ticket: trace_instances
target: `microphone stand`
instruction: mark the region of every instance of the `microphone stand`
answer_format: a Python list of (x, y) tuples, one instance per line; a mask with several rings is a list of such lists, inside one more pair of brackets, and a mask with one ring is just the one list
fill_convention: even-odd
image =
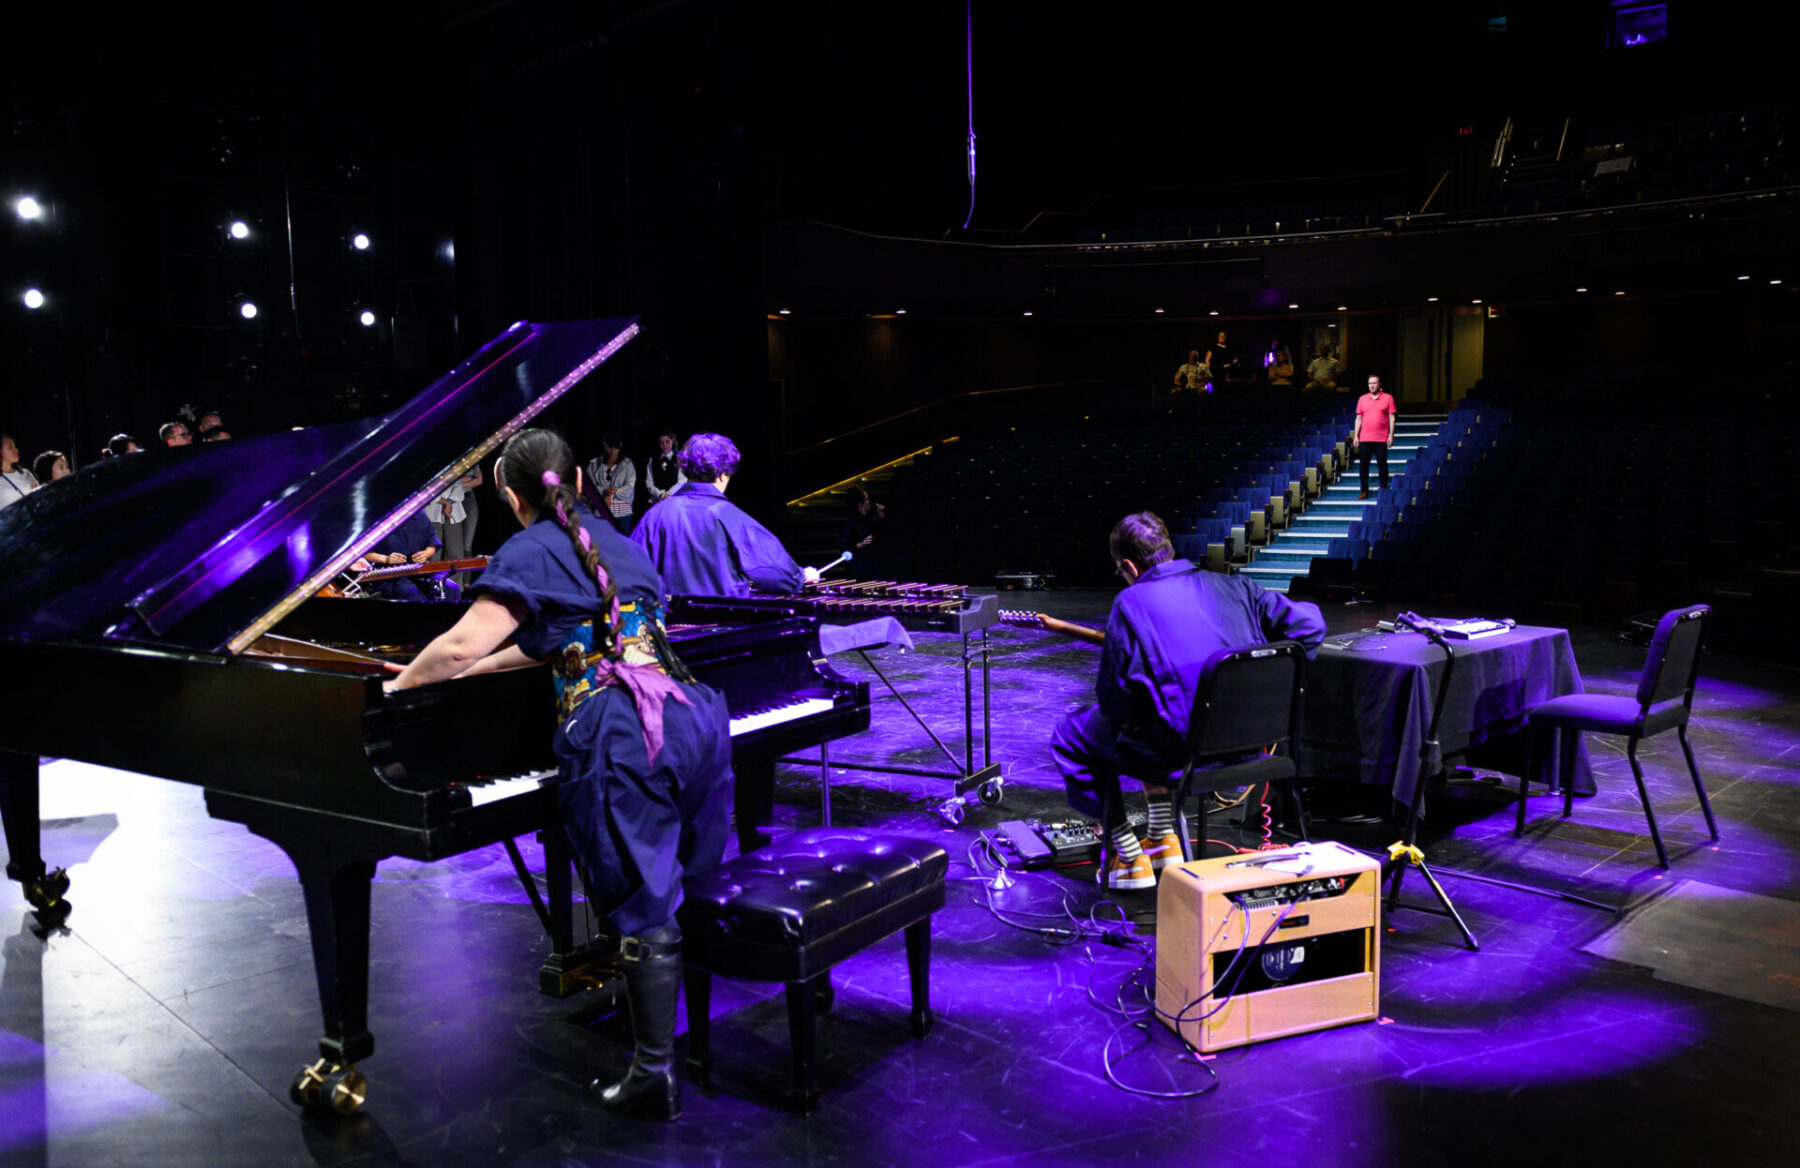
[[(1470, 950), (1479, 950), (1478, 941), (1427, 864), (1422, 850), (1415, 844), (1425, 791), (1430, 777), (1426, 770), (1439, 747), (1438, 733), (1455, 661), (1455, 655), (1448, 641), (1438, 629), (1409, 613), (1395, 616), (1396, 627), (1405, 627), (1422, 634), (1445, 653), (1444, 675), (1437, 688), (1431, 721), (1420, 754), (1420, 766), (1411, 801), (1403, 839), (1388, 848), (1388, 861), (1393, 870), (1385, 908), (1390, 915), (1400, 907), (1450, 917), (1461, 931)], [(1409, 866), (1416, 866), (1427, 881), (1441, 907), (1400, 903), (1399, 897), (1404, 876)]]

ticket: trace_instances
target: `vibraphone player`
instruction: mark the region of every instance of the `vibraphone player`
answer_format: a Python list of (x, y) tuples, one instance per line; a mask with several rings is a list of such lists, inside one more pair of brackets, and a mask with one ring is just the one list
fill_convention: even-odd
[(787, 595), (819, 576), (815, 569), (800, 567), (772, 532), (726, 499), (724, 494), (740, 462), (739, 451), (727, 436), (701, 432), (690, 436), (680, 455), (680, 467), (688, 480), (647, 512), (630, 538), (650, 556), (671, 594), (747, 597), (754, 591)]

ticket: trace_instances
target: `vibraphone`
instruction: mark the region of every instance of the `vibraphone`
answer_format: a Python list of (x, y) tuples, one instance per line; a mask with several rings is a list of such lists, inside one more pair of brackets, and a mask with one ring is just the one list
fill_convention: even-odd
[[(896, 765), (834, 761), (834, 765), (849, 769), (947, 779), (954, 784), (955, 796), (939, 808), (945, 821), (960, 822), (963, 795), (975, 789), (984, 805), (999, 805), (1003, 796), (1002, 765), (992, 760), (990, 661), (987, 629), (999, 621), (999, 598), (991, 594), (975, 594), (965, 585), (838, 580), (814, 582), (795, 595), (744, 598), (678, 597), (669, 614), (671, 622), (701, 621), (735, 607), (778, 607), (796, 615), (813, 616), (829, 624), (848, 624), (890, 616), (909, 632), (945, 633), (963, 638), (961, 658), (965, 734), (961, 759), (945, 744), (863, 649), (855, 650), (867, 666), (929, 736), (955, 769), (948, 771)], [(980, 662), (981, 764), (976, 763), (975, 706), (975, 663)], [(812, 760), (785, 758), (778, 761), (811, 766), (820, 764)]]
[(908, 631), (945, 632), (962, 635), (985, 629), (999, 621), (998, 597), (991, 595), (973, 595), (965, 585), (907, 583), (880, 581), (820, 581), (806, 586), (796, 599), (811, 606), (811, 612), (832, 623), (844, 623), (891, 615)]

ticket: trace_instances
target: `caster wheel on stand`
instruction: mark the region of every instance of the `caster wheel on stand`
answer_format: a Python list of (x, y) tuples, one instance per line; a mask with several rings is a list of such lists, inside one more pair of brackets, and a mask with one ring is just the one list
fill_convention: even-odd
[(986, 806), (993, 807), (1000, 805), (1004, 796), (1004, 785), (1001, 779), (993, 779), (982, 784), (978, 791), (978, 795), (981, 803)]

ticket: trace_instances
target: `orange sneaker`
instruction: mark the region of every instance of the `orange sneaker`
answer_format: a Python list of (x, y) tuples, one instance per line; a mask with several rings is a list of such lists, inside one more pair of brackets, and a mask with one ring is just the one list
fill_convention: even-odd
[(1097, 873), (1097, 881), (1111, 890), (1140, 890), (1155, 887), (1157, 880), (1154, 867), (1148, 855), (1141, 854), (1129, 860), (1115, 854), (1104, 860)]
[(1172, 832), (1155, 841), (1146, 840), (1143, 845), (1143, 855), (1150, 859), (1153, 869), (1159, 871), (1168, 866), (1184, 862), (1179, 835)]

